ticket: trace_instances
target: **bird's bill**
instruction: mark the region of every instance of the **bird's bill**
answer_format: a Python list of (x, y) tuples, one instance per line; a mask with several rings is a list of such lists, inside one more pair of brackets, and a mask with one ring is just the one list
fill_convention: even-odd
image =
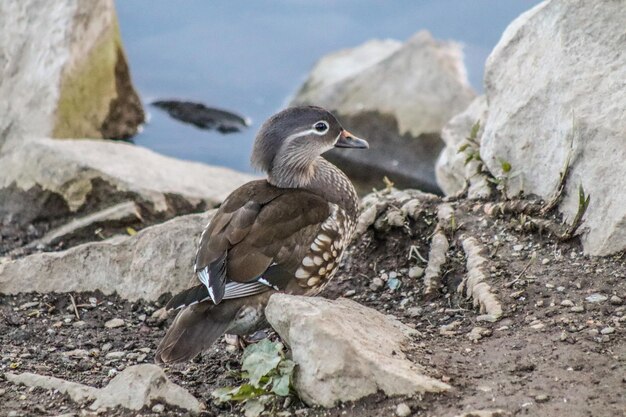
[(335, 147), (340, 148), (347, 148), (366, 149), (370, 147), (367, 141), (363, 139), (357, 137), (345, 129), (340, 132), (339, 138), (335, 144)]

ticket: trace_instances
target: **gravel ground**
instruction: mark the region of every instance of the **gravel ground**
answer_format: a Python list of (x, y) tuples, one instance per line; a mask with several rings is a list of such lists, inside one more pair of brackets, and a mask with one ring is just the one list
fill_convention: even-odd
[[(443, 276), (442, 292), (429, 301), (422, 296), (423, 283), (418, 274), (426, 265), (419, 257), (428, 257), (429, 241), (435, 227), (435, 201), (426, 205), (421, 217), (404, 227), (381, 231), (371, 229), (353, 243), (338, 274), (322, 295), (329, 298), (345, 296), (397, 318), (420, 331), (408, 356), (428, 369), (429, 374), (451, 384), (455, 388), (447, 394), (407, 398), (387, 398), (380, 394), (327, 410), (307, 407), (296, 399), (278, 406), (274, 414), (306, 416), (389, 416), (408, 411), (415, 416), (454, 416), (471, 410), (500, 409), (512, 415), (561, 416), (626, 416), (626, 254), (605, 258), (584, 257), (578, 240), (562, 242), (545, 233), (523, 231), (521, 216), (488, 217), (476, 203), (460, 202), (456, 208), (457, 236), (473, 236), (485, 245), (491, 287), (503, 306), (504, 317), (496, 323), (477, 321), (478, 311), (455, 291), (465, 272), (465, 259), (457, 240), (452, 240)], [(71, 294), (26, 294), (0, 297), (0, 375), (6, 372), (35, 372), (101, 387), (126, 366), (152, 361), (155, 348), (168, 325), (152, 315), (168, 298), (155, 303), (126, 301), (96, 293)], [(214, 388), (236, 382), (233, 376), (239, 365), (239, 354), (222, 341), (191, 363), (166, 368), (169, 377), (206, 403), (206, 416), (242, 415), (237, 406), (213, 405), (210, 394)], [(76, 404), (58, 393), (12, 385), (0, 376), (0, 416), (92, 415), (84, 405)], [(140, 415), (187, 415), (182, 410), (157, 405), (142, 411)], [(138, 413), (119, 409), (105, 415), (134, 416)]]

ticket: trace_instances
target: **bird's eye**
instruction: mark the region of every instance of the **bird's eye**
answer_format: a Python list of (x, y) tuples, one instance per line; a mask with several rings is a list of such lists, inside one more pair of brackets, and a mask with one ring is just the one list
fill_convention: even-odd
[(320, 121), (316, 123), (313, 126), (315, 130), (320, 133), (325, 133), (328, 129), (329, 128), (328, 123), (327, 123), (324, 121)]

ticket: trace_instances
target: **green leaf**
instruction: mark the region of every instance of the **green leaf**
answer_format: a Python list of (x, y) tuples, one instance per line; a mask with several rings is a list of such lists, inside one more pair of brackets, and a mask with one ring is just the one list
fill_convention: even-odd
[(266, 376), (272, 371), (276, 369), (282, 359), (281, 353), (283, 348), (282, 344), (278, 342), (274, 343), (265, 338), (258, 343), (248, 346), (244, 352), (241, 369), (249, 373), (250, 382), (253, 386), (258, 387), (262, 377)]
[(470, 133), (470, 137), (472, 140), (477, 138), (478, 132), (480, 128), (480, 120), (478, 120), (472, 127)]
[(466, 143), (462, 145), (458, 148), (458, 153), (464, 152), (470, 145), (469, 143)]
[(272, 388), (271, 391), (277, 395), (285, 397), (289, 395), (290, 391), (290, 375), (281, 375), (273, 378)]
[(501, 163), (501, 167), (504, 173), (508, 173), (510, 172), (512, 168), (511, 164), (507, 161), (502, 160)]

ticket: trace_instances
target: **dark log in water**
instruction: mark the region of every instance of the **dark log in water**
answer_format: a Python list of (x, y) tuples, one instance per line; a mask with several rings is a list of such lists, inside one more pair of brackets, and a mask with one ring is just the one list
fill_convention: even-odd
[(184, 123), (190, 124), (204, 130), (210, 130), (214, 129), (222, 133), (240, 132), (249, 126), (251, 122), (248, 118), (239, 115), (225, 110), (208, 107), (201, 103), (185, 101), (169, 100), (159, 100), (150, 104), (165, 111), (173, 118)]

